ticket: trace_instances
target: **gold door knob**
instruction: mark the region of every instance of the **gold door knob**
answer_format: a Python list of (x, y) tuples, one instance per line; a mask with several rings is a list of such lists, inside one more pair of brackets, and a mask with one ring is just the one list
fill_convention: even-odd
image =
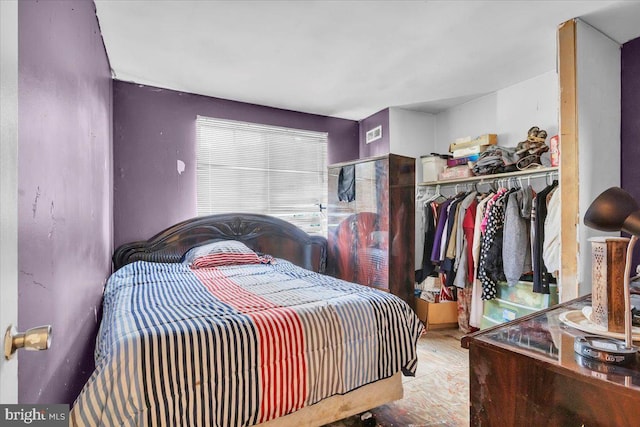
[(6, 331), (4, 341), (4, 349), (5, 359), (8, 360), (12, 358), (17, 349), (24, 348), (28, 350), (46, 350), (51, 346), (52, 329), (50, 325), (47, 325), (36, 327), (29, 329), (23, 333), (19, 333), (13, 325), (10, 325)]

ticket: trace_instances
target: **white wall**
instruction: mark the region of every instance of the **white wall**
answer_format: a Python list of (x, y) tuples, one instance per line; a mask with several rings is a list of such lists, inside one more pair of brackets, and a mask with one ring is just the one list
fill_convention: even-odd
[[(435, 116), (429, 115), (435, 119), (424, 119), (422, 132), (434, 131), (433, 144), (424, 144), (422, 151), (412, 155), (418, 156), (432, 152), (447, 153), (451, 142), (458, 138), (469, 136), (474, 137), (489, 133), (498, 133), (498, 144), (505, 146), (516, 146), (518, 142), (526, 139), (529, 128), (535, 125), (548, 131), (549, 138), (558, 133), (558, 79), (556, 71), (553, 70), (533, 78), (439, 113)], [(394, 152), (394, 142), (402, 142), (404, 139), (396, 140), (396, 131), (404, 128), (404, 119), (408, 122), (411, 117), (405, 110), (390, 109), (391, 151)], [(416, 210), (416, 269), (421, 265), (422, 251), (422, 233), (420, 220), (422, 215), (417, 205)], [(419, 163), (420, 176), (417, 182), (421, 182), (422, 171)], [(544, 187), (546, 182), (535, 184)]]
[(547, 130), (549, 138), (558, 133), (558, 80), (556, 70), (548, 72), (440, 113), (436, 115), (436, 145), (439, 152), (446, 153), (450, 143), (456, 139), (469, 136), (474, 137), (488, 133), (496, 133), (498, 137), (498, 144), (510, 147), (516, 146), (518, 142), (526, 139), (528, 129), (534, 125)]
[[(459, 138), (468, 137), (473, 137), (484, 134), (493, 133), (498, 133), (497, 126), (497, 93), (493, 93), (442, 112), (436, 115), (436, 148), (438, 153), (447, 153), (449, 149), (449, 144)], [(502, 143), (499, 138), (498, 143)]]
[(577, 24), (577, 69), (576, 73), (578, 101), (579, 198), (579, 210), (580, 224), (578, 228), (579, 250), (578, 268), (579, 294), (583, 295), (591, 292), (591, 248), (587, 238), (608, 234), (583, 226), (582, 218), (588, 207), (595, 197), (607, 188), (620, 185), (620, 131), (621, 109), (621, 52), (618, 44), (597, 30), (578, 19)]
[(390, 147), (390, 152), (392, 153), (416, 158), (416, 182), (422, 182), (422, 166), (419, 158), (436, 150), (435, 137), (435, 115), (421, 112), (406, 110), (394, 107), (389, 109)]
[(496, 124), (498, 131), (498, 141), (507, 146), (515, 146), (519, 142), (526, 139), (528, 129), (534, 125), (546, 130), (548, 134), (547, 143), (548, 145), (550, 137), (558, 133), (559, 96), (558, 87), (558, 76), (556, 71), (552, 70), (544, 74), (504, 89), (497, 92), (497, 117)]
[[(435, 116), (432, 114), (407, 110), (394, 107), (389, 109), (390, 152), (392, 153), (416, 158), (416, 183), (422, 182), (422, 165), (419, 157), (435, 151)], [(421, 213), (418, 206), (416, 206), (415, 249), (415, 268), (419, 269), (422, 261), (423, 235), (421, 228)]]
[[(447, 153), (450, 143), (457, 138), (469, 136), (473, 137), (488, 133), (497, 133), (499, 145), (514, 146), (526, 138), (528, 129), (535, 125), (548, 131), (549, 138), (558, 132), (558, 82), (556, 70), (552, 70), (541, 75), (474, 100), (435, 115), (396, 108), (389, 108), (390, 153), (416, 157), (416, 182), (422, 182), (422, 166), (419, 157), (433, 152)], [(422, 232), (420, 223), (421, 213), (416, 205), (416, 249), (415, 253), (416, 269), (421, 265), (422, 251)]]

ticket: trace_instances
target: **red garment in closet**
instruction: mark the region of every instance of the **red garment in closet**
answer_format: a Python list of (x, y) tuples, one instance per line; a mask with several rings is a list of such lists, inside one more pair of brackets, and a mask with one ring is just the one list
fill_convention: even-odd
[(474, 238), (475, 222), (476, 212), (478, 203), (475, 199), (467, 209), (463, 221), (463, 229), (467, 243), (466, 247), (467, 255), (467, 277), (468, 283), (473, 283), (475, 266), (473, 256), (473, 247), (472, 243)]

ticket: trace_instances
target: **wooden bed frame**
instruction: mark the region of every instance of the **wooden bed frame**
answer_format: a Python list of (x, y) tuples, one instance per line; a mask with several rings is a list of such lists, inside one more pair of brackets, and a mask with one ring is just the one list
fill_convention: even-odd
[[(321, 236), (311, 236), (292, 224), (281, 219), (259, 214), (222, 214), (195, 218), (181, 222), (159, 233), (148, 240), (120, 245), (115, 251), (113, 257), (114, 270), (134, 261), (145, 261), (171, 263), (181, 262), (183, 255), (192, 247), (209, 242), (221, 240), (236, 240), (242, 242), (255, 251), (285, 259), (301, 267), (320, 273), (325, 273), (327, 258), (327, 240)], [(278, 427), (319, 426), (348, 417), (403, 397), (402, 374), (397, 372), (394, 376), (366, 385), (346, 394), (333, 396), (286, 416), (275, 419), (259, 425), (261, 427)]]
[(321, 236), (311, 236), (292, 224), (278, 218), (257, 214), (220, 214), (210, 216), (198, 217), (181, 222), (157, 234), (148, 240), (124, 244), (116, 249), (113, 256), (114, 271), (131, 262), (140, 260), (145, 261), (171, 263), (180, 262), (184, 254), (192, 247), (217, 240), (236, 240), (242, 242), (255, 251), (269, 254), (275, 257), (286, 259), (304, 268), (321, 273), (325, 271), (327, 256), (327, 240)]

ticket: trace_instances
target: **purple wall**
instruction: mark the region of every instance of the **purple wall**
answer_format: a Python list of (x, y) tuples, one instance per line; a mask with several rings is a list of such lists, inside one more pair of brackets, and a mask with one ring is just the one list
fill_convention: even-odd
[[(183, 220), (196, 216), (195, 123), (197, 115), (318, 131), (328, 132), (329, 163), (352, 160), (358, 158), (358, 123), (354, 121), (295, 112), (123, 82), (114, 81), (114, 242), (116, 246), (127, 242), (148, 238), (167, 227)], [(177, 160), (184, 162), (186, 167), (183, 173), (178, 173)]]
[(638, 165), (640, 161), (640, 37), (624, 44), (622, 48), (621, 61), (621, 86), (622, 90), (621, 103), (621, 160), (622, 186), (634, 196), (636, 200), (640, 200), (640, 169)]
[[(385, 155), (390, 153), (390, 140), (389, 117), (389, 109), (385, 109), (368, 117), (360, 121), (359, 136), (359, 158), (362, 159), (376, 156)], [(382, 126), (382, 138), (368, 144), (366, 144), (366, 132), (380, 125)]]
[[(626, 43), (622, 46), (621, 59), (621, 178), (621, 186), (631, 194), (640, 202), (640, 165), (640, 37)], [(636, 247), (634, 255), (634, 265), (640, 264), (640, 248)]]
[(19, 403), (72, 403), (93, 370), (93, 352), (103, 283), (111, 270), (110, 256), (112, 247), (112, 166), (111, 161), (112, 105), (112, 84), (109, 66), (96, 16), (94, 2), (87, 0), (63, 1), (44, 1), (20, 0), (18, 13), (19, 37), (19, 119), (18, 208), (19, 216), (18, 245), (19, 285), (18, 328), (22, 330), (44, 324), (51, 324), (53, 329), (52, 347), (46, 352), (19, 352)]

